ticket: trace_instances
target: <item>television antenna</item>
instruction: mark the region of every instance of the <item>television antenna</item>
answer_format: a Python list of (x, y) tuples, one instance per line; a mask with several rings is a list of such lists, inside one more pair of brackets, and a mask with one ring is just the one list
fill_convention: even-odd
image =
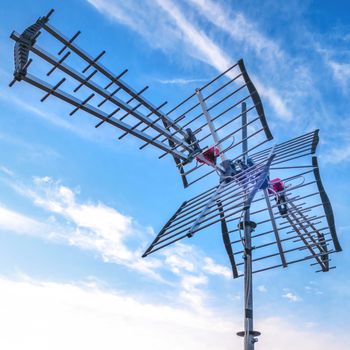
[[(236, 334), (244, 338), (244, 350), (253, 350), (260, 332), (253, 329), (253, 274), (299, 262), (311, 261), (311, 265), (319, 267), (317, 272), (326, 272), (332, 269), (330, 255), (341, 250), (336, 232), (332, 208), (321, 181), (317, 159), (315, 153), (319, 138), (317, 130), (265, 149), (260, 148), (273, 138), (268, 126), (260, 97), (246, 70), (243, 60), (239, 61), (166, 112), (162, 112), (167, 102), (155, 106), (143, 95), (148, 86), (137, 91), (122, 80), (128, 70), (114, 74), (99, 61), (106, 51), (94, 57), (85, 52), (75, 42), (81, 31), (69, 38), (62, 34), (48, 22), (54, 10), (46, 15), (20, 33), (13, 32), (10, 37), (16, 42), (14, 51), (15, 69), (11, 87), (18, 81), (24, 81), (44, 92), (42, 103), (51, 95), (74, 107), (70, 116), (81, 110), (98, 119), (97, 128), (105, 124), (121, 130), (119, 140), (130, 134), (143, 142), (139, 149), (152, 145), (161, 151), (159, 157), (172, 156), (185, 188), (214, 174), (219, 180), (217, 185), (184, 202), (160, 231), (143, 255), (145, 257), (185, 238), (189, 238), (214, 224), (220, 224), (222, 237), (232, 270), (233, 278), (244, 277), (244, 330)], [(45, 34), (48, 48), (59, 47), (58, 53), (51, 53), (37, 45), (38, 37)], [(49, 71), (41, 78), (28, 72), (30, 67), (33, 71), (37, 62), (36, 70), (42, 75), (42, 67), (49, 64)], [(57, 82), (52, 79), (53, 72), (61, 78)], [(63, 91), (63, 84), (69, 87)], [(68, 89), (73, 86), (73, 93)]]

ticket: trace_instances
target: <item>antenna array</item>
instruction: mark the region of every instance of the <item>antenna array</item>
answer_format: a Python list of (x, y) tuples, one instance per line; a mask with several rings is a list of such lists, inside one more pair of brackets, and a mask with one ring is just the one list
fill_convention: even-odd
[[(331, 204), (322, 184), (315, 152), (319, 139), (317, 130), (262, 150), (262, 145), (272, 139), (260, 97), (246, 70), (242, 59), (166, 112), (167, 101), (153, 105), (146, 97), (148, 86), (135, 90), (123, 80), (127, 70), (114, 74), (100, 62), (106, 51), (92, 57), (76, 44), (80, 31), (68, 38), (48, 23), (52, 10), (45, 16), (41, 17), (21, 34), (13, 32), (10, 37), (16, 42), (14, 51), (15, 65), (14, 78), (10, 86), (17, 81), (24, 81), (44, 92), (41, 102), (53, 95), (72, 107), (71, 117), (81, 110), (98, 119), (96, 129), (106, 124), (122, 131), (118, 139), (131, 135), (141, 140), (140, 150), (150, 145), (160, 150), (159, 159), (169, 155), (173, 157), (184, 186), (187, 187), (216, 173), (219, 181), (217, 185), (184, 202), (157, 235), (142, 257), (148, 256), (185, 238), (189, 238), (206, 229), (215, 231), (220, 225), (222, 239), (231, 265), (233, 278), (244, 277), (244, 331), (236, 333), (244, 338), (244, 350), (252, 350), (259, 334), (253, 327), (253, 303), (252, 274), (305, 261), (318, 268), (317, 273), (332, 270), (330, 255), (342, 250), (337, 237)], [(37, 45), (38, 37), (46, 35), (50, 50), (46, 50)], [(35, 63), (37, 75), (29, 74), (28, 69), (35, 70)], [(48, 67), (47, 74), (43, 73), (44, 66)]]

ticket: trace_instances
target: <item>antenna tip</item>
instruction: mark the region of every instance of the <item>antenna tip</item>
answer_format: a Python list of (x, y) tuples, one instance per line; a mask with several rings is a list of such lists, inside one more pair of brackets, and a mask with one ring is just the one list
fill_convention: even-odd
[(53, 9), (51, 9), (46, 16), (47, 19), (53, 14), (55, 10)]

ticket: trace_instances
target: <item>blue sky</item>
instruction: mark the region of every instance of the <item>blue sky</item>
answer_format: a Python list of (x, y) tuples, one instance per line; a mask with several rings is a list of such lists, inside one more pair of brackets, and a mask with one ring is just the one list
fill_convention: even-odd
[(348, 110), (350, 75), (350, 30), (348, 2), (304, 1), (252, 1), (248, 2), (199, 0), (180, 1), (168, 0), (125, 1), (111, 0), (34, 1), (3, 1), (0, 16), (0, 102), (1, 106), (0, 155), (0, 326), (5, 331), (0, 343), (6, 349), (104, 348), (111, 349), (119, 345), (126, 349), (135, 349), (142, 345), (145, 349), (223, 349), (240, 348), (242, 340), (234, 335), (242, 326), (242, 280), (231, 280), (227, 260), (219, 235), (212, 230), (147, 259), (139, 258), (144, 248), (181, 202), (203, 190), (205, 183), (184, 191), (170, 157), (159, 161), (155, 150), (138, 151), (138, 142), (129, 137), (116, 142), (116, 133), (108, 128), (94, 129), (92, 120), (81, 112), (69, 118), (70, 109), (52, 98), (44, 104), (40, 103), (41, 94), (22, 83), (8, 89), (13, 69), (13, 42), (8, 38), (12, 30), (20, 31), (53, 8), (52, 24), (68, 35), (83, 31), (77, 43), (93, 55), (107, 49), (103, 62), (115, 73), (130, 69), (125, 80), (137, 90), (149, 84), (148, 98), (158, 104), (165, 100), (173, 105), (238, 59), (243, 58), (263, 100), (266, 115), (277, 143), (319, 127), (321, 140), (318, 150), (323, 181), (333, 204), (339, 238), (345, 252), (333, 256), (336, 269), (324, 274), (316, 274), (307, 264), (257, 275), (255, 281), (256, 328), (264, 333), (256, 349), (349, 349), (349, 341), (346, 336), (350, 296), (348, 220), (349, 199), (347, 192), (350, 152), (350, 118)]

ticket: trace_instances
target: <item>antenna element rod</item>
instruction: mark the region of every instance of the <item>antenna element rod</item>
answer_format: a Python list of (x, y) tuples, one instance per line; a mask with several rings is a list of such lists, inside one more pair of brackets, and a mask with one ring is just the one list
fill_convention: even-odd
[(202, 94), (200, 90), (196, 88), (196, 93), (200, 103), (202, 109), (210, 130), (210, 132), (214, 140), (215, 144), (215, 146), (219, 148), (220, 154), (220, 156), (223, 162), (226, 160), (225, 155), (222, 151), (221, 153), (221, 148), (219, 142), (219, 138), (214, 126), (214, 125), (207, 109), (207, 107)]

